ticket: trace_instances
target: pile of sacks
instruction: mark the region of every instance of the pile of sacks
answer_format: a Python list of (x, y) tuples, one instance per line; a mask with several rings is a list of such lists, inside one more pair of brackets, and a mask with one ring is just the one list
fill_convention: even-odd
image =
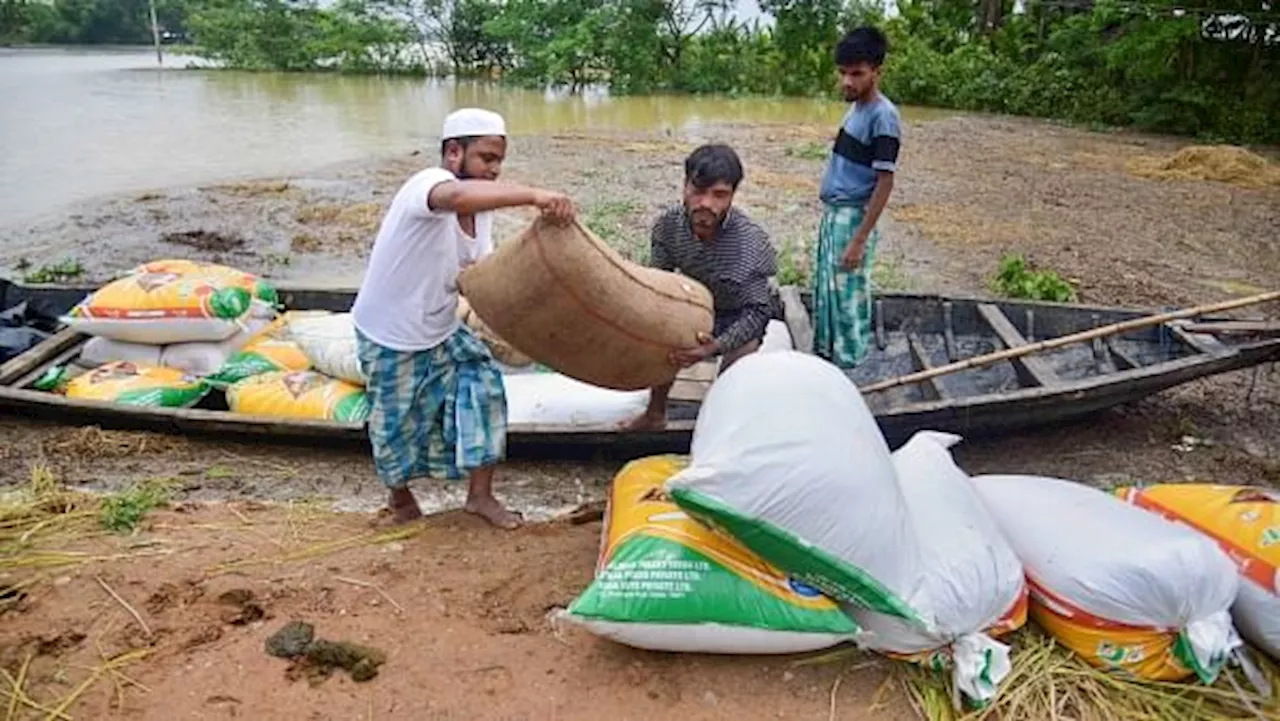
[[(258, 416), (361, 423), (370, 412), (351, 314), (322, 311), (278, 311), (277, 293), (271, 285), (252, 274), (222, 265), (168, 258), (138, 266), (90, 295), (61, 319), (70, 328), (90, 336), (73, 365), (56, 368), (36, 386), (61, 392), (71, 398), (150, 407), (186, 408), (202, 403), (211, 394), (223, 394), (230, 411)], [(532, 359), (499, 337), (462, 298), (456, 315), (485, 343), (503, 368), (510, 423), (589, 426), (617, 424), (640, 414), (647, 404), (648, 390), (614, 390), (535, 366)], [(765, 342), (775, 347), (791, 347), (785, 324), (774, 323)], [(216, 398), (204, 406), (220, 408)]]
[(614, 641), (657, 650), (747, 653), (794, 653), (847, 642), (934, 668), (950, 667), (957, 696), (978, 707), (989, 703), (1011, 670), (1009, 646), (1000, 640), (1030, 618), (1093, 664), (1150, 679), (1212, 681), (1240, 643), (1228, 612), (1238, 596), (1237, 568), (1214, 542), (1185, 525), (1174, 525), (1108, 494), (1070, 481), (1024, 476), (968, 476), (951, 460), (950, 449), (960, 437), (924, 430), (892, 454), (857, 388), (837, 368), (807, 354), (780, 352), (748, 356), (720, 378), (707, 396), (697, 422), (689, 461), (664, 457), (636, 460), (621, 471), (612, 489), (595, 581), (560, 615)]
[(134, 268), (88, 296), (61, 319), (71, 329), (92, 336), (82, 348), (74, 366), (56, 368), (36, 386), (61, 392), (71, 398), (141, 406), (183, 408), (197, 405), (212, 392), (225, 393), (227, 405), (234, 411), (259, 415), (363, 423), (369, 411), (364, 387), (313, 371), (313, 363), (291, 334), (294, 325), (330, 314), (323, 312), (279, 312), (276, 289), (255, 275), (222, 265), (168, 258)]

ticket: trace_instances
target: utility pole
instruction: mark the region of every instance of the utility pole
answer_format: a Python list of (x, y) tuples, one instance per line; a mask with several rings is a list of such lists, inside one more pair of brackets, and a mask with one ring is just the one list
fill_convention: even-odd
[(157, 15), (156, 4), (156, 0), (149, 0), (149, 7), (151, 26), (154, 44), (158, 65), (163, 65)]

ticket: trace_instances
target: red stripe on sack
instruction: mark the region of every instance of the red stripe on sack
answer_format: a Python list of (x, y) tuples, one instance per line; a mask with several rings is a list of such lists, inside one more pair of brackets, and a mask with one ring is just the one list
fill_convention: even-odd
[(1214, 540), (1224, 552), (1236, 564), (1239, 574), (1273, 594), (1280, 594), (1280, 588), (1276, 587), (1277, 566), (1232, 540), (1226, 538), (1196, 522), (1186, 518), (1139, 491), (1126, 492), (1127, 499), (1134, 505), (1157, 514), (1172, 522), (1183, 524)]
[(135, 320), (170, 318), (195, 318), (199, 319), (208, 318), (207, 312), (200, 308), (168, 308), (147, 310), (97, 307), (84, 307), (83, 309), (86, 315), (91, 318)]
[(1144, 631), (1157, 631), (1164, 632), (1168, 630), (1153, 626), (1134, 625), (1102, 618), (1082, 609), (1050, 591), (1028, 573), (1027, 578), (1032, 596), (1049, 612), (1079, 625), (1099, 629), (1124, 629)]

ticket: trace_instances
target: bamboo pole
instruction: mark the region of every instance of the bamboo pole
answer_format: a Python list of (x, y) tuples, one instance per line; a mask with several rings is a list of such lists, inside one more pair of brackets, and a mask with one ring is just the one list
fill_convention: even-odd
[(862, 393), (870, 393), (919, 382), (960, 371), (986, 366), (999, 362), (1063, 346), (1206, 314), (1225, 311), (1272, 301), (1280, 300), (1280, 291), (1274, 291), (1243, 298), (1210, 304), (1128, 320), (1092, 329), (966, 359), (934, 368), (881, 381), (859, 388)]
[(160, 39), (158, 27), (158, 22), (156, 6), (156, 0), (149, 0), (149, 10), (151, 27), (158, 65), (163, 65)]

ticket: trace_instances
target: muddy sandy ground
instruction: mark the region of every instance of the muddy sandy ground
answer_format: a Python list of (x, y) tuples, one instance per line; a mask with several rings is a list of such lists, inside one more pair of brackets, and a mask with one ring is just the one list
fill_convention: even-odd
[[(141, 718), (512, 718), (828, 718), (836, 668), (794, 669), (782, 660), (678, 658), (621, 649), (578, 634), (558, 635), (541, 618), (547, 607), (569, 601), (589, 579), (600, 526), (547, 525), (504, 536), (454, 514), (433, 520), (419, 537), (300, 564), (279, 564), (210, 577), (206, 569), (225, 560), (280, 554), (285, 547), (362, 532), (363, 516), (328, 517), (282, 545), (292, 510), (241, 505), (240, 517), (219, 506), (162, 515), (147, 534), (177, 551), (161, 559), (125, 559), (60, 576), (33, 590), (23, 613), (6, 617), (0, 637), (6, 669), (39, 637), (47, 640), (38, 666), (48, 699), (97, 653), (88, 639), (66, 645), (68, 629), (107, 639), (114, 651), (140, 645), (155, 652), (128, 672), (151, 691), (128, 690), (124, 715)], [(1028, 121), (968, 116), (911, 125), (876, 276), (886, 288), (982, 294), (1002, 252), (1015, 251), (1076, 281), (1083, 301), (1154, 307), (1206, 302), (1280, 284), (1280, 192), (1204, 182), (1154, 182), (1127, 174), (1128, 160), (1176, 151), (1177, 141), (1131, 135), (1099, 135)], [(405, 176), (432, 159), (406, 154), (335, 168), (306, 177), (186, 189), (102, 201), (29, 227), (0, 229), (0, 267), (80, 259), (94, 279), (157, 257), (186, 256), (219, 260), (273, 277), (347, 285), (357, 283), (379, 211)], [(1030, 472), (1075, 478), (1095, 484), (1194, 479), (1280, 485), (1280, 371), (1261, 368), (1192, 384), (1078, 424), (962, 445), (957, 457), (969, 472)], [(648, 221), (677, 195), (684, 154), (701, 140), (731, 141), (743, 155), (749, 174), (738, 201), (774, 235), (787, 274), (802, 275), (818, 216), (816, 187), (829, 128), (740, 126), (709, 128), (697, 137), (583, 135), (517, 139), (507, 170), (508, 178), (564, 189), (576, 198), (589, 225), (635, 258), (644, 257)], [(150, 476), (176, 478), (186, 499), (340, 500), (342, 508), (373, 508), (382, 500), (370, 463), (360, 449), (296, 449), (72, 429), (0, 418), (0, 485), (25, 480), (31, 463), (46, 462), (70, 485), (107, 489)], [(384, 646), (391, 658), (378, 680), (357, 686), (340, 674), (319, 688), (284, 681), (284, 663), (261, 654), (264, 637), (294, 614), (316, 622), (321, 633)], [(570, 462), (523, 458), (501, 469), (500, 492), (535, 520), (601, 496), (621, 459)], [(888, 706), (868, 712), (887, 672), (879, 665), (847, 673), (838, 690), (837, 718), (899, 718), (908, 711), (895, 691)], [(139, 606), (167, 583), (192, 590), (175, 606), (156, 601), (154, 646), (92, 579), (96, 572)], [(242, 627), (221, 622), (216, 597), (233, 586), (253, 589), (272, 617)], [(96, 687), (77, 718), (107, 718), (112, 686)], [(420, 488), (429, 509), (456, 507), (461, 488)], [(397, 617), (381, 595), (334, 577), (375, 580), (409, 612)], [(508, 212), (497, 226), (500, 239), (519, 231), (524, 218)]]

